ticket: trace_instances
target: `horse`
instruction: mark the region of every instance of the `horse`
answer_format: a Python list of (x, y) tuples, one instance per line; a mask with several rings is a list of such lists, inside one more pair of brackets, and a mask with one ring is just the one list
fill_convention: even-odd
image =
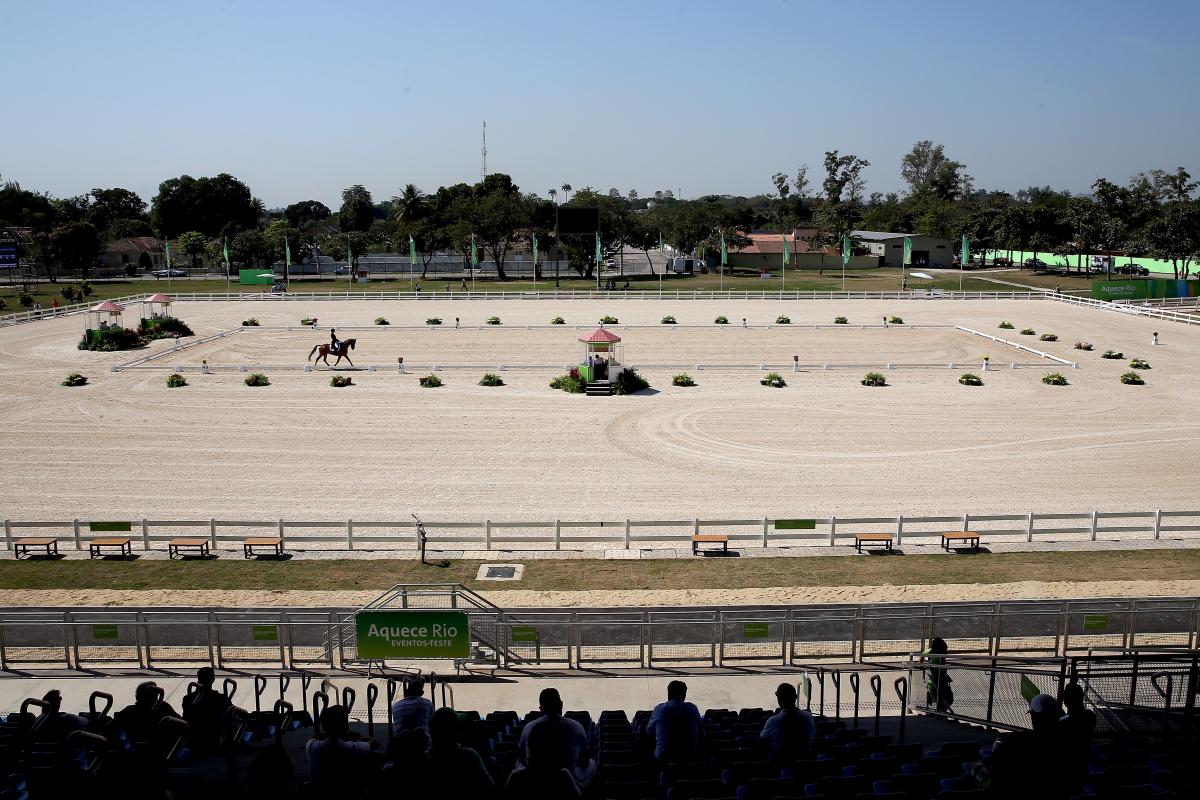
[(336, 361), (332, 366), (336, 368), (344, 357), (352, 367), (354, 366), (347, 353), (355, 348), (356, 343), (356, 339), (352, 338), (341, 341), (341, 346), (335, 354), (331, 349), (329, 344), (320, 344), (314, 347), (309, 355), (308, 360), (312, 360), (314, 353), (318, 355), (313, 364), (322, 361), (329, 367), (328, 356), (332, 354), (336, 356)]

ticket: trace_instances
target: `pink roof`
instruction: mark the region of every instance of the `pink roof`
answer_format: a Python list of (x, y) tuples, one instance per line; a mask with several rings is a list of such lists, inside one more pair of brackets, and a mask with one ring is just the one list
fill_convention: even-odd
[(122, 312), (124, 307), (107, 299), (91, 309), (94, 312)]
[(159, 303), (168, 304), (173, 302), (173, 298), (167, 294), (161, 293), (156, 293), (144, 299), (143, 303)]
[(580, 337), (579, 341), (590, 343), (607, 343), (620, 342), (621, 338), (603, 328), (597, 328), (585, 337)]

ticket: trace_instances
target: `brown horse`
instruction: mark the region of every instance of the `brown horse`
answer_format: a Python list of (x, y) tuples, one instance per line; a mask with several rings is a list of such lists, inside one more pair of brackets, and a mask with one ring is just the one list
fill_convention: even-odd
[(314, 347), (307, 359), (313, 359), (314, 352), (317, 356), (314, 363), (322, 361), (329, 367), (328, 356), (332, 354), (336, 356), (336, 360), (332, 366), (335, 368), (339, 365), (341, 360), (345, 358), (351, 366), (354, 366), (348, 355), (348, 351), (354, 349), (356, 344), (356, 339), (352, 338), (341, 341), (341, 346), (336, 353), (332, 352), (329, 344), (320, 344)]

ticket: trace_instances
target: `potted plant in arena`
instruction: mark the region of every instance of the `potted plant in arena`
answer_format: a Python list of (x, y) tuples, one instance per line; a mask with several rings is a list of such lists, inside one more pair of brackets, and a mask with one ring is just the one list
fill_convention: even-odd
[(61, 383), (61, 385), (69, 387), (75, 387), (87, 385), (88, 378), (80, 373), (75, 372), (68, 375)]
[(674, 376), (672, 380), (672, 385), (680, 387), (693, 387), (697, 385), (692, 377), (686, 373), (682, 373)]
[(437, 388), (443, 386), (443, 383), (436, 374), (432, 374), (419, 378), (419, 385), (424, 388)]
[(787, 386), (786, 382), (778, 372), (771, 372), (759, 380), (761, 385), (776, 388), (783, 388)]
[(172, 373), (166, 377), (165, 383), (168, 388), (179, 388), (186, 387), (188, 384), (184, 376), (178, 373)]
[(861, 385), (872, 387), (882, 387), (887, 385), (886, 378), (882, 373), (872, 371), (867, 373), (861, 381)]
[(496, 373), (485, 373), (477, 385), (488, 387), (497, 387), (505, 385), (504, 381)]

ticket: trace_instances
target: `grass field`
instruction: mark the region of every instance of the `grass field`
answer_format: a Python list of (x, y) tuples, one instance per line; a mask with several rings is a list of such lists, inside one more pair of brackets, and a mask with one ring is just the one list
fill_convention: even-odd
[[(244, 286), (215, 279), (140, 279), (92, 281), (93, 293), (86, 299), (93, 303), (109, 298), (160, 292), (191, 293), (225, 292), (261, 293), (268, 287)], [(781, 291), (786, 282), (779, 276), (764, 280), (756, 276), (707, 274), (690, 276), (670, 276), (662, 280), (663, 290), (706, 291), (723, 289), (738, 291)], [(291, 293), (410, 291), (409, 279), (382, 279), (363, 284), (352, 284), (343, 279), (301, 279), (290, 282)], [(845, 291), (899, 291), (901, 284), (900, 270), (892, 269), (850, 271), (846, 274)], [(843, 287), (840, 270), (827, 270), (823, 275), (813, 271), (789, 272), (786, 281), (787, 291), (841, 291)], [(1039, 288), (1088, 289), (1090, 280), (1036, 275), (1015, 270), (989, 273), (989, 277)], [(555, 286), (553, 278), (535, 282), (527, 280), (477, 280), (473, 286), (476, 291), (530, 292), (552, 290)], [(959, 276), (955, 271), (937, 272), (933, 281), (908, 277), (909, 289), (937, 288), (949, 291), (959, 289)], [(47, 310), (54, 299), (65, 305), (59, 290), (68, 282), (38, 284), (31, 296)], [(965, 291), (1006, 291), (1019, 289), (966, 273), (961, 285)], [(450, 279), (428, 279), (421, 282), (423, 291), (461, 291), (461, 277)], [(632, 291), (657, 291), (660, 285), (657, 277), (633, 275), (630, 279)], [(6, 304), (5, 312), (19, 311), (18, 290), (12, 286), (0, 286), (0, 297)], [(595, 280), (561, 278), (561, 290), (595, 290)]]
[(869, 556), (865, 557), (826, 556), (802, 558), (614, 560), (528, 560), (522, 581), (502, 583), (474, 580), (481, 561), (454, 561), (444, 568), (408, 560), (208, 561), (0, 561), (0, 588), (8, 590), (62, 589), (199, 590), (342, 590), (385, 589), (397, 583), (457, 582), (477, 590), (517, 589), (546, 590), (686, 589), (690, 588), (729, 589), (801, 586), (842, 586), (988, 584), (1029, 581), (1155, 580), (1167, 575), (1176, 580), (1200, 579), (1200, 550), (1138, 550), (1130, 551), (1021, 553), (1013, 554)]

